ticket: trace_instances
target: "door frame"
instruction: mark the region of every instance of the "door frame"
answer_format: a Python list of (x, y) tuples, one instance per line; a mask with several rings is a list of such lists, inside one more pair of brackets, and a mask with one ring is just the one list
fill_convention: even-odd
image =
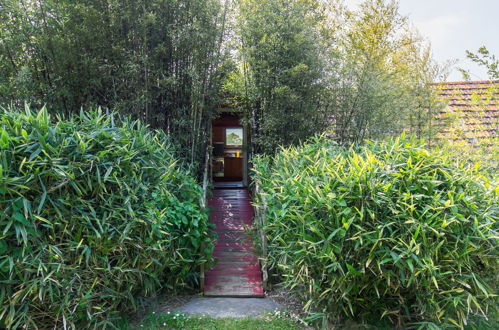
[[(248, 165), (249, 147), (248, 142), (249, 134), (248, 129), (246, 125), (241, 124), (241, 116), (237, 112), (225, 111), (221, 111), (219, 117), (211, 120), (209, 145), (210, 161), (209, 168), (210, 182), (214, 182), (213, 169), (212, 162), (214, 158), (213, 154), (214, 132), (214, 127), (223, 127), (224, 129), (223, 137), (224, 141), (224, 147), (226, 140), (226, 133), (225, 129), (230, 128), (243, 128), (243, 143), (241, 148), (242, 154), (242, 183), (246, 188), (248, 185)], [(222, 123), (227, 120), (227, 124)]]

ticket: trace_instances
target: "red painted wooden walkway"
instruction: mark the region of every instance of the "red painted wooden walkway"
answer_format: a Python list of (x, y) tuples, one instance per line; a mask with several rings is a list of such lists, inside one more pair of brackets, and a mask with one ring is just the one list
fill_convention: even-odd
[(208, 203), (211, 208), (210, 220), (215, 226), (218, 237), (213, 255), (218, 259), (217, 264), (205, 273), (205, 296), (257, 297), (263, 296), (262, 274), (258, 260), (254, 253), (254, 248), (252, 240), (247, 230), (253, 224), (253, 208), (250, 202), (250, 197), (247, 189), (217, 189), (213, 191), (213, 197), (210, 198)]

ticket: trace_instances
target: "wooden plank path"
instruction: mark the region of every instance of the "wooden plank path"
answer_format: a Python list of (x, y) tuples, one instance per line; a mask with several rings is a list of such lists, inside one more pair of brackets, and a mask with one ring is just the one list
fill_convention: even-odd
[(205, 273), (204, 296), (250, 297), (263, 297), (262, 272), (254, 248), (252, 239), (247, 232), (253, 223), (254, 214), (247, 188), (238, 189), (215, 189), (207, 204), (211, 207), (210, 220), (216, 226), (214, 230), (218, 233), (218, 237), (213, 256), (218, 259), (218, 263)]

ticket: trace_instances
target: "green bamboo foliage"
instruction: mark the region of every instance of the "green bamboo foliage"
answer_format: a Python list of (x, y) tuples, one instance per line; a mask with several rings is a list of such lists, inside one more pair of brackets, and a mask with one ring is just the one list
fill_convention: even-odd
[[(84, 112), (66, 119), (49, 117), (45, 108), (36, 113), (26, 109), (25, 113), (0, 108), (0, 327), (15, 328), (101, 328), (113, 326), (120, 312), (134, 310), (137, 304), (137, 297), (150, 295), (162, 288), (173, 290), (196, 284), (198, 266), (208, 258), (212, 246), (208, 233), (207, 215), (199, 206), (201, 189), (176, 160), (173, 147), (164, 133), (150, 130), (142, 124), (95, 111)], [(202, 241), (207, 248), (202, 250)]]
[(226, 33), (226, 17), (233, 1), (205, 0), (136, 0), (130, 1), (102, 0), (69, 1), (51, 0), (27, 1), (13, 0), (0, 0), (0, 106), (22, 106), (26, 102), (35, 105), (49, 104), (52, 112), (61, 113), (78, 113), (81, 107), (87, 108), (99, 105), (139, 119), (155, 128), (164, 129), (183, 146), (177, 151), (185, 158), (202, 164), (208, 137), (209, 120), (214, 110), (220, 102), (217, 96), (220, 86), (220, 67), (227, 55), (223, 44)]
[(306, 301), (305, 308), (324, 320), (343, 318), (386, 320), (403, 327), (412, 326), (424, 328), (457, 327), (483, 322), (493, 327), (493, 318), (497, 316), (498, 251), (497, 246), (498, 195), (499, 189), (473, 168), (454, 163), (439, 151), (428, 151), (421, 142), (403, 137), (388, 142), (370, 143), (364, 146), (347, 149), (335, 145), (325, 138), (317, 138), (302, 146), (283, 149), (274, 158), (260, 157), (255, 160), (254, 176), (262, 188), (268, 206), (266, 232), (268, 243), (269, 263), (274, 279), (301, 296)]

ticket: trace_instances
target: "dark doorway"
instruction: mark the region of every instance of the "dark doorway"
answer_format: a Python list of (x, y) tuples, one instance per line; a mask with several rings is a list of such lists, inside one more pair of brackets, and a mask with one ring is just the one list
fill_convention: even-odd
[(243, 185), (246, 180), (246, 138), (246, 133), (244, 128), (241, 124), (238, 116), (232, 113), (222, 113), (220, 117), (212, 121), (212, 173), (214, 184), (218, 183), (224, 185)]

